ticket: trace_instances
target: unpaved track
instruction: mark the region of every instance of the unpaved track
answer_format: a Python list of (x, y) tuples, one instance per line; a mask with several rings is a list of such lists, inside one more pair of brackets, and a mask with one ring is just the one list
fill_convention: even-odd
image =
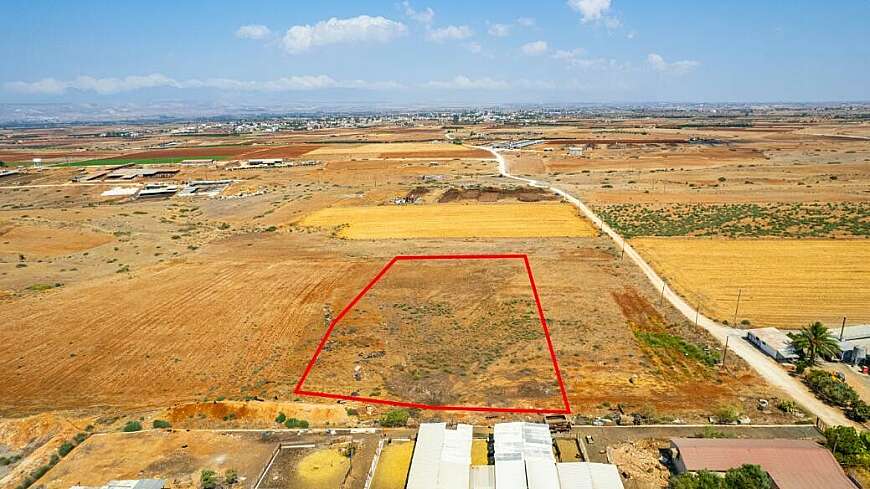
[(723, 344), (727, 341), (729, 350), (740, 356), (751, 366), (770, 384), (781, 389), (827, 424), (851, 426), (862, 429), (860, 425), (851, 421), (837, 408), (826, 405), (818, 399), (798, 380), (792, 377), (772, 359), (744, 340), (740, 332), (720, 324), (701, 314), (668, 286), (665, 282), (634, 248), (604, 222), (587, 206), (580, 200), (567, 192), (542, 181), (514, 176), (509, 173), (506, 160), (499, 152), (487, 147), (480, 147), (492, 153), (498, 164), (499, 173), (505, 177), (524, 182), (531, 186), (550, 190), (575, 206), (604, 233), (608, 235), (643, 272), (656, 290), (662, 291), (665, 298), (681, 313), (691, 321), (695, 321), (710, 333)]

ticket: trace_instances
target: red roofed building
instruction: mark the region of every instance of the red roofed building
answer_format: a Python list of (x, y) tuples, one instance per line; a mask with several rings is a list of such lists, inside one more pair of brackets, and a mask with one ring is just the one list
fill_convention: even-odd
[(713, 439), (675, 438), (670, 441), (677, 452), (674, 462), (679, 473), (701, 471), (722, 472), (748, 464), (758, 465), (768, 472), (777, 489), (856, 489), (856, 485), (848, 478), (831, 453), (814, 442), (805, 440), (763, 439)]

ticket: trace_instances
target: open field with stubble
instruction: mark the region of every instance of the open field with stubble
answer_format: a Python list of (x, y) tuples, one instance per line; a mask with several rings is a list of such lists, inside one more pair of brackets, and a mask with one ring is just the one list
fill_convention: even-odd
[(744, 240), (685, 238), (636, 238), (630, 242), (684, 298), (694, 304), (700, 304), (705, 315), (732, 323), (739, 289), (741, 294), (737, 323), (747, 319), (754, 327), (769, 326), (799, 328), (817, 320), (831, 326), (837, 325), (846, 316), (851, 324), (870, 322), (870, 240), (804, 240), (750, 239)]
[(351, 239), (463, 238), (560, 237), (587, 237), (596, 235), (595, 228), (570, 205), (557, 203), (506, 203), (502, 204), (450, 204), (393, 206), (337, 207), (323, 209), (301, 219), (300, 226), (335, 229), (336, 236)]

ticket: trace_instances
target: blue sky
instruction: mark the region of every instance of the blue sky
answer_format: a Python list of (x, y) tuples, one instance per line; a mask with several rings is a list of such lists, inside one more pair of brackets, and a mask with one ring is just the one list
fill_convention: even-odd
[(5, 0), (0, 23), (4, 38), (0, 46), (0, 102), (105, 102), (206, 101), (252, 103), (355, 101), (412, 103), (613, 102), (694, 101), (870, 101), (870, 0), (729, 2), (597, 0), (489, 1), (221, 1), (150, 1), (146, 2)]

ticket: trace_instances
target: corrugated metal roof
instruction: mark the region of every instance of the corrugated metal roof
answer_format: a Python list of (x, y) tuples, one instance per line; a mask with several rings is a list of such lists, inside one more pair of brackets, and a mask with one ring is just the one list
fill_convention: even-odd
[(556, 464), (560, 482), (562, 489), (625, 489), (616, 466), (609, 464), (578, 462), (571, 463), (560, 463)]
[(496, 489), (496, 474), (494, 466), (471, 466), (471, 489)]
[(560, 483), (556, 467), (553, 461), (542, 458), (535, 458), (525, 460), (527, 481), (529, 489), (560, 489)]
[(422, 423), (419, 428), (408, 478), (407, 489), (437, 489), (438, 474), (446, 428), (446, 423)]
[(710, 470), (720, 472), (746, 464), (754, 464), (759, 465), (770, 474), (779, 489), (855, 489), (855, 485), (850, 481), (828, 450), (811, 441), (801, 440), (703, 439), (675, 438), (671, 441), (679, 452), (679, 456), (688, 471)]
[(442, 489), (466, 488), (470, 487), (470, 476), (471, 454), (473, 427), (471, 425), (459, 424), (455, 430), (446, 430), (443, 442), (439, 467), (437, 488)]

